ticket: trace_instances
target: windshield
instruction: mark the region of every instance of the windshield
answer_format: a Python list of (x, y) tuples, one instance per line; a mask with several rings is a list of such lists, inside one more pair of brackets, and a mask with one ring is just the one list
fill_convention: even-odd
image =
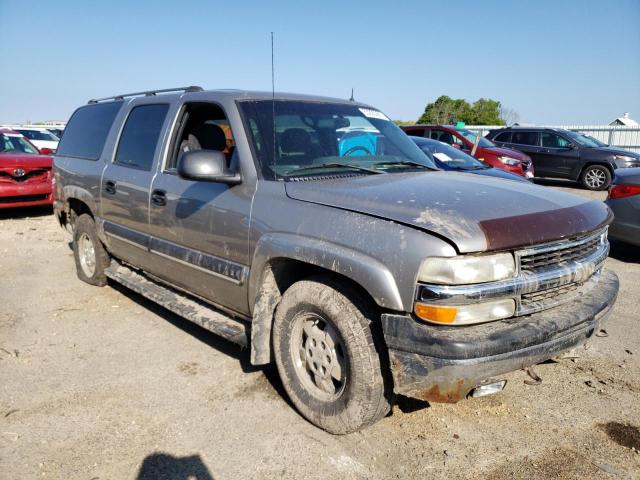
[(20, 135), (12, 134), (0, 134), (0, 153), (10, 153), (14, 154), (18, 153), (35, 154), (39, 154), (38, 150), (27, 141)]
[[(462, 136), (473, 144), (476, 142), (477, 135), (469, 130), (465, 129), (456, 129), (456, 131), (462, 135)], [(483, 137), (480, 137), (479, 142), (480, 147), (488, 148), (495, 147), (494, 143)]]
[[(358, 173), (362, 174), (383, 173), (421, 169), (437, 169), (432, 160), (426, 157), (404, 132), (379, 111), (354, 105), (280, 100), (256, 100), (239, 102), (249, 133), (249, 137), (265, 178), (270, 179), (282, 179), (295, 176), (334, 173)], [(275, 130), (272, 124), (275, 116)]]
[(579, 133), (571, 131), (562, 132), (570, 137), (575, 142), (582, 146), (595, 148), (603, 146), (596, 140)]
[(423, 140), (419, 138), (415, 140), (418, 145), (425, 153), (430, 154), (438, 160), (445, 164), (449, 167), (458, 170), (472, 170), (489, 168), (486, 165), (473, 157), (445, 143), (437, 141), (420, 141)]
[(59, 138), (47, 131), (43, 130), (37, 130), (19, 129), (15, 131), (19, 132), (29, 139), (39, 141), (39, 140), (48, 141), (59, 141)]

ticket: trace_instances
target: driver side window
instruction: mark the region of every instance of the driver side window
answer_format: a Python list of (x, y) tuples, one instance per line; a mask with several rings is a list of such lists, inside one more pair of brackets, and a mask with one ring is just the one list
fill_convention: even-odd
[(564, 148), (568, 146), (570, 142), (564, 138), (556, 134), (550, 133), (542, 133), (542, 146), (549, 148)]

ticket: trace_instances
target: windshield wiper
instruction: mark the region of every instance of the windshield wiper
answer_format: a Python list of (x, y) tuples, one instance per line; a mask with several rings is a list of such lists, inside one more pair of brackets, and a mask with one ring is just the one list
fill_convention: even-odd
[(412, 166), (432, 170), (440, 170), (418, 162), (410, 161), (385, 161), (383, 162), (374, 163), (373, 166), (397, 165)]
[(372, 174), (381, 174), (385, 172), (364, 167), (356, 165), (336, 162), (329, 162), (320, 164), (313, 165), (301, 168), (297, 168), (286, 172), (282, 175), (287, 176), (294, 176), (301, 172), (320, 169), (329, 168), (347, 168)]

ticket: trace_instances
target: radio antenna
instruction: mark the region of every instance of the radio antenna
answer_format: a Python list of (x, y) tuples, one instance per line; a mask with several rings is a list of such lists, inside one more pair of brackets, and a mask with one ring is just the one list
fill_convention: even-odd
[(354, 91), (353, 86), (351, 90), (351, 95), (349, 99), (349, 101), (353, 102), (355, 101), (354, 98)]
[(272, 91), (272, 115), (273, 137), (273, 151), (272, 164), (276, 164), (276, 135), (275, 112), (275, 80), (274, 57), (274, 35), (271, 31), (271, 69)]

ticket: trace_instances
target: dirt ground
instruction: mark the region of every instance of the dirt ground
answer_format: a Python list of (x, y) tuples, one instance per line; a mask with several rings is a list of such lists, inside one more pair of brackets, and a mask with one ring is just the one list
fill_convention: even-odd
[[(425, 405), (403, 398), (388, 417), (360, 433), (334, 437), (307, 423), (289, 404), (274, 370), (251, 367), (247, 352), (120, 288), (94, 288), (77, 280), (68, 235), (58, 227), (49, 210), (21, 210), (0, 213), (0, 479), (54, 478), (95, 480), (99, 479), (372, 478), (640, 478), (640, 251), (616, 244), (606, 265), (619, 275), (622, 287), (608, 329), (609, 337), (595, 339), (587, 349), (578, 349), (559, 361), (538, 365), (535, 370), (544, 380), (539, 386), (525, 385), (525, 372), (509, 373), (507, 388), (500, 394), (450, 405)], [(593, 194), (564, 185), (551, 185), (594, 198), (605, 198), (603, 193)]]

